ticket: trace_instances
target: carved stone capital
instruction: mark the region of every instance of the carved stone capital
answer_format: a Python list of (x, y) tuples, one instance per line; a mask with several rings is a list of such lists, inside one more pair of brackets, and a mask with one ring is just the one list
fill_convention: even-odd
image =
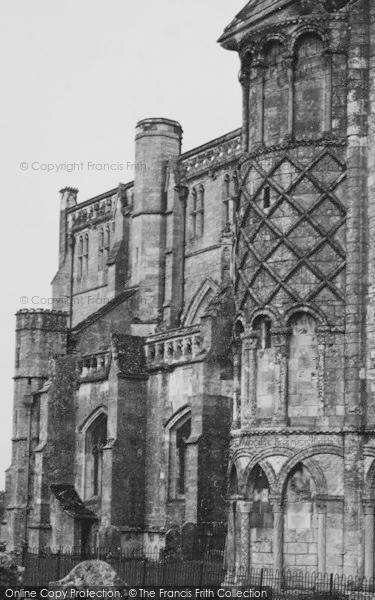
[(375, 500), (371, 499), (366, 499), (362, 501), (364, 515), (372, 515), (372, 517), (375, 513)]
[(253, 331), (251, 332), (246, 332), (241, 336), (243, 341), (243, 349), (246, 350), (254, 350), (257, 348), (259, 341), (259, 335), (257, 332)]
[(270, 502), (272, 505), (273, 513), (283, 513), (284, 509), (283, 500), (281, 497), (277, 496), (270, 496)]
[(252, 506), (252, 502), (247, 500), (241, 500), (237, 502), (237, 507), (241, 514), (250, 514)]

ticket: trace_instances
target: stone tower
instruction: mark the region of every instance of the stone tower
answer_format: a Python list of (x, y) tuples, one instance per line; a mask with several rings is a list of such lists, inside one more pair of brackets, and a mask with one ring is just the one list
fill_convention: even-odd
[(139, 317), (141, 321), (156, 322), (163, 303), (164, 291), (164, 268), (166, 244), (165, 213), (167, 207), (166, 182), (167, 166), (170, 160), (177, 159), (181, 151), (182, 130), (179, 123), (168, 119), (151, 118), (140, 121), (136, 127), (135, 149), (133, 235), (132, 239), (134, 272), (131, 283), (139, 285), (140, 295)]
[(30, 499), (34, 482), (34, 452), (39, 442), (40, 405), (36, 396), (43, 388), (51, 373), (50, 358), (66, 353), (67, 335), (67, 315), (62, 311), (34, 310), (23, 309), (16, 314), (16, 350), (14, 384), (12, 457), (12, 465), (7, 472), (7, 495), (6, 502), (7, 540), (9, 548), (19, 547), (29, 537), (25, 534), (30, 523), (31, 504)]
[(367, 118), (368, 101), (372, 99), (368, 86), (369, 60), (373, 52), (374, 9), (364, 0), (343, 1), (251, 0), (224, 32), (219, 41), (226, 49), (238, 51), (241, 62), (240, 81), (243, 91), (242, 157), (240, 161), (240, 189), (236, 217), (236, 256), (235, 279), (236, 314), (233, 345), (235, 386), (231, 449), (228, 554), (230, 564), (245, 569), (258, 566), (287, 567), (320, 571), (373, 574), (374, 502), (373, 488), (374, 418), (371, 397), (373, 330), (373, 263), (366, 250), (373, 252), (373, 243), (368, 235), (373, 211), (367, 177), (373, 154), (368, 136), (373, 135), (373, 122)]

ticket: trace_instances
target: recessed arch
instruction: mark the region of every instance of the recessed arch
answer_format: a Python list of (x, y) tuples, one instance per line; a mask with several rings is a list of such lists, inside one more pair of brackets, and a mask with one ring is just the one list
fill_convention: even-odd
[(183, 320), (184, 326), (190, 326), (195, 324), (199, 324), (200, 319), (212, 298), (219, 292), (220, 288), (218, 284), (211, 278), (207, 278), (199, 287), (192, 299), (187, 310), (186, 315)]
[(266, 459), (262, 459), (258, 461), (251, 461), (244, 471), (242, 484), (243, 488), (242, 490), (245, 495), (247, 495), (249, 491), (249, 486), (251, 486), (252, 475), (258, 468), (262, 470), (265, 475), (267, 479), (271, 495), (275, 492), (277, 479), (273, 468), (270, 464)]
[(183, 406), (168, 419), (164, 424), (164, 429), (168, 429), (173, 428), (176, 424), (177, 423), (187, 415), (191, 415), (191, 405), (187, 404)]
[(250, 327), (253, 328), (254, 321), (260, 317), (265, 317), (269, 318), (272, 322), (273, 326), (279, 326), (281, 323), (281, 316), (279, 312), (274, 307), (267, 306), (263, 308), (256, 308), (251, 314), (249, 319)]
[(190, 405), (185, 405), (170, 418), (165, 425), (166, 436), (165, 440), (168, 445), (169, 462), (168, 475), (168, 495), (170, 499), (175, 500), (179, 499), (183, 500), (185, 496), (186, 484), (187, 450), (187, 446), (192, 430), (192, 415)]
[(283, 496), (289, 475), (293, 471), (294, 467), (300, 463), (304, 464), (310, 473), (315, 482), (317, 494), (326, 495), (328, 489), (326, 479), (323, 471), (316, 461), (312, 458), (314, 454), (337, 454), (342, 456), (342, 451), (334, 447), (321, 447), (317, 447), (301, 451), (288, 460), (281, 469), (277, 479), (277, 494), (280, 498)]
[(108, 416), (108, 410), (106, 406), (104, 405), (100, 405), (91, 412), (90, 414), (82, 423), (78, 428), (81, 433), (85, 433), (88, 429), (96, 420), (101, 414)]
[(289, 41), (288, 48), (291, 54), (295, 55), (296, 50), (303, 37), (310, 35), (319, 37), (325, 50), (328, 46), (329, 42), (327, 36), (324, 31), (320, 28), (313, 25), (309, 24), (307, 25), (303, 25), (294, 31), (290, 37)]
[(290, 322), (296, 314), (301, 313), (307, 313), (316, 320), (319, 325), (324, 326), (328, 326), (328, 322), (326, 316), (322, 310), (318, 307), (310, 304), (304, 303), (295, 304), (287, 310), (285, 312), (283, 316), (283, 321), (285, 326), (289, 326)]

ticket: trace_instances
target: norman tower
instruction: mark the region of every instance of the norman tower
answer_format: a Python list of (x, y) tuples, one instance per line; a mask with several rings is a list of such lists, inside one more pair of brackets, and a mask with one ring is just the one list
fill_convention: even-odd
[(239, 170), (240, 190), (236, 214), (235, 316), (233, 351), (234, 371), (234, 399), (231, 449), (228, 554), (231, 566), (293, 567), (318, 571), (373, 574), (374, 501), (373, 496), (373, 458), (375, 450), (371, 385), (372, 296), (366, 294), (368, 228), (372, 211), (367, 188), (368, 163), (373, 160), (368, 135), (372, 135), (372, 122), (367, 119), (369, 58), (375, 33), (369, 34), (369, 3), (361, 0), (351, 2), (268, 0), (250, 1), (219, 38), (223, 47), (240, 53), (243, 96), (242, 154)]

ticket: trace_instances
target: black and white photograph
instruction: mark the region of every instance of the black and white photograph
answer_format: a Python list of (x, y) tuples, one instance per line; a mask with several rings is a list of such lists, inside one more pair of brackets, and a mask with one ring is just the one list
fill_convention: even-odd
[(371, 0), (127, 0), (20, 0), (2, 4), (1, 190), (6, 206), (2, 235), (1, 360), (3, 367), (0, 469), (0, 598), (133, 598), (138, 600), (235, 598), (279, 600), (375, 600), (375, 1)]

